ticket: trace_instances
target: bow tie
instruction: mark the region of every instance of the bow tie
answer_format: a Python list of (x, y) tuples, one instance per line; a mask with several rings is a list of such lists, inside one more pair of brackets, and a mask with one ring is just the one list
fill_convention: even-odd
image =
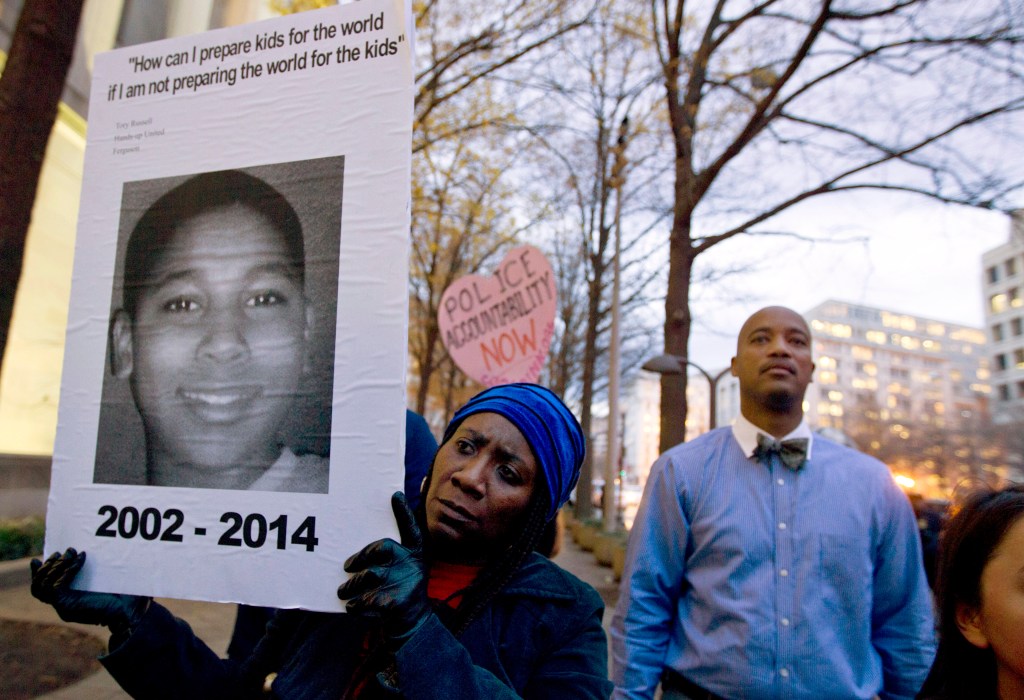
[(758, 458), (766, 457), (773, 453), (777, 453), (785, 466), (794, 471), (799, 471), (805, 462), (809, 442), (807, 438), (797, 438), (780, 441), (762, 433), (757, 434), (757, 446), (754, 451), (754, 456)]

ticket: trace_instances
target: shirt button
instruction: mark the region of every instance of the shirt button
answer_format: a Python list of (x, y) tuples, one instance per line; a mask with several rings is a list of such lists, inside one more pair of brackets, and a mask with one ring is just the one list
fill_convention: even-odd
[(784, 479), (780, 478), (776, 482), (780, 485), (784, 485), (785, 483)]
[(790, 622), (791, 621), (787, 618), (782, 618), (780, 623), (784, 626), (789, 626)]
[(789, 573), (787, 569), (781, 569), (779, 573), (781, 577), (786, 577), (790, 574)]
[(786, 527), (786, 523), (782, 522), (781, 521), (778, 525), (778, 528), (781, 530), (785, 530), (787, 526)]
[(788, 678), (789, 674), (789, 670), (785, 668), (781, 668), (783, 669), (780, 669), (779, 673), (782, 678)]

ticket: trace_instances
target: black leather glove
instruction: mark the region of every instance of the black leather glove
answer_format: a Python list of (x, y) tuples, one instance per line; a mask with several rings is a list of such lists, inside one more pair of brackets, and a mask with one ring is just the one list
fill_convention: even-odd
[(401, 537), (401, 545), (390, 538), (373, 542), (351, 557), (344, 563), (344, 571), (355, 574), (338, 588), (338, 597), (347, 601), (346, 608), (351, 613), (379, 616), (386, 636), (393, 645), (399, 646), (409, 639), (432, 613), (427, 596), (427, 575), (422, 553), (422, 537), (405, 497), (400, 491), (392, 495), (392, 506)]
[(44, 562), (34, 559), (30, 562), (31, 574), (31, 594), (39, 600), (53, 606), (63, 621), (107, 626), (115, 635), (122, 635), (134, 628), (149, 606), (151, 598), (132, 595), (91, 592), (72, 589), (71, 584), (86, 560), (86, 553), (69, 548), (63, 554), (55, 553)]

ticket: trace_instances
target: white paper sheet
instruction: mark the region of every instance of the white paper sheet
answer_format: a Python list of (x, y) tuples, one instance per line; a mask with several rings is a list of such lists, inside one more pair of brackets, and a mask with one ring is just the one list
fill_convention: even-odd
[[(96, 57), (46, 540), (46, 553), (72, 546), (89, 552), (78, 586), (95, 590), (336, 611), (343, 609), (336, 596), (345, 558), (372, 540), (396, 534), (388, 497), (401, 488), (403, 472), (411, 128), (413, 95), (411, 13), (403, 0), (367, 1), (117, 50)], [(299, 261), (276, 202), (256, 215), (253, 203), (208, 205), (215, 192), (238, 177), (258, 179), (280, 194), (301, 222), (304, 257)], [(173, 224), (138, 224), (156, 200), (197, 176), (202, 194), (187, 194), (196, 207), (171, 208)], [(136, 235), (143, 241), (132, 255), (126, 300), (125, 250)]]

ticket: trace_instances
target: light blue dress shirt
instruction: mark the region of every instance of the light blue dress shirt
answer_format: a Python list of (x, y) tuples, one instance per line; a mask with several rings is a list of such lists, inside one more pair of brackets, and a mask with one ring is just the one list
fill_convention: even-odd
[(804, 423), (790, 437), (813, 437), (810, 456), (799, 473), (787, 469), (776, 454), (763, 463), (752, 456), (758, 429), (741, 416), (732, 428), (720, 428), (665, 452), (652, 468), (630, 536), (625, 571), (612, 625), (614, 699), (651, 698), (666, 666), (717, 695), (739, 699), (913, 698), (927, 675), (935, 648), (931, 599), (922, 567), (919, 534), (910, 504), (882, 462), (818, 436), (814, 438)]

